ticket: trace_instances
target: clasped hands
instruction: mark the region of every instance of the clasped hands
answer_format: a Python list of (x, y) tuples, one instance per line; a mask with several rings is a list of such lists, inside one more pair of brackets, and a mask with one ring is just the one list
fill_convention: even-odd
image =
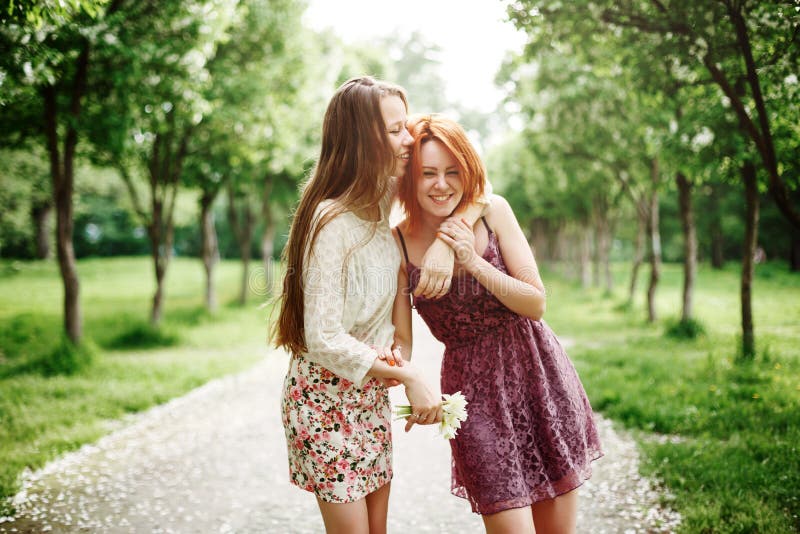
[[(412, 413), (406, 420), (405, 432), (408, 432), (414, 424), (427, 425), (441, 423), (443, 416), (442, 400), (436, 398), (423, 381), (419, 379), (410, 380), (405, 383), (405, 392), (412, 409)], [(410, 365), (409, 361), (404, 360), (399, 347), (395, 346), (394, 348), (386, 347), (375, 347), (379, 359), (386, 361), (391, 366), (401, 366)], [(383, 378), (382, 383), (387, 387), (393, 387), (402, 383), (395, 379)]]
[(437, 299), (447, 294), (450, 289), (453, 273), (454, 261), (464, 266), (475, 258), (475, 237), (471, 227), (464, 218), (451, 217), (444, 221), (440, 226), (437, 232), (437, 238), (431, 245), (423, 257), (420, 273), (420, 279), (414, 291), (415, 296), (421, 296), (431, 299)]

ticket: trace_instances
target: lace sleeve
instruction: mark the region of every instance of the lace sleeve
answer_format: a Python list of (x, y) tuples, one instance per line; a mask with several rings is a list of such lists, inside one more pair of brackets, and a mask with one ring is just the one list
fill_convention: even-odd
[(344, 262), (350, 240), (346, 238), (353, 229), (348, 227), (346, 219), (341, 214), (326, 224), (319, 233), (305, 263), (304, 276), (304, 336), (308, 350), (304, 357), (355, 383), (363, 382), (377, 355), (374, 349), (350, 335), (347, 326), (353, 324), (354, 318), (348, 316), (348, 310), (345, 304), (346, 286)]

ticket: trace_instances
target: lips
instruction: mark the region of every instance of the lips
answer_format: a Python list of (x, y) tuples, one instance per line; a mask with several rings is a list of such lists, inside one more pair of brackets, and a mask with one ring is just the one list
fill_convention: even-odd
[(452, 198), (453, 194), (447, 194), (445, 195), (429, 195), (429, 198), (436, 204), (444, 204), (448, 203), (451, 198)]

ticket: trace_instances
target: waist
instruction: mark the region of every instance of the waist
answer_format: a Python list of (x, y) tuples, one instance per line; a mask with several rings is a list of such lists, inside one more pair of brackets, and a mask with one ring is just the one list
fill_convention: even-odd
[(445, 339), (440, 339), (445, 345), (445, 351), (451, 351), (470, 346), (480, 344), (486, 341), (497, 341), (498, 337), (509, 331), (519, 327), (525, 326), (531, 319), (512, 312), (508, 313), (510, 314), (495, 318), (498, 319), (489, 324), (482, 324), (480, 327), (470, 326), (464, 331), (458, 328), (448, 328), (447, 334), (442, 336)]

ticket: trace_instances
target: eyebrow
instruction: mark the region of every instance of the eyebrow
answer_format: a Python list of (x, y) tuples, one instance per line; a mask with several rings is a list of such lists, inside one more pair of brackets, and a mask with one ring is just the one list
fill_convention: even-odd
[[(458, 169), (458, 165), (453, 165), (452, 166), (448, 166), (445, 170), (455, 169), (457, 170)], [(422, 168), (425, 169), (437, 169), (437, 167), (433, 166), (427, 166), (423, 165)]]

